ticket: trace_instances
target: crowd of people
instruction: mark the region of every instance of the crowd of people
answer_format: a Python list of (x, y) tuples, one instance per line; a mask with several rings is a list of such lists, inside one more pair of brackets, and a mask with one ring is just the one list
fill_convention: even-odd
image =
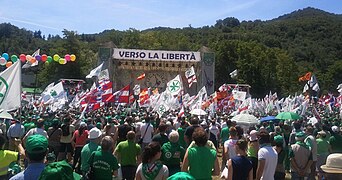
[(85, 114), (71, 109), (49, 114), (28, 109), (22, 112), (20, 117), (18, 112), (13, 112), (14, 120), (0, 119), (0, 180), (7, 179), (15, 180), (58, 179), (125, 179), (129, 180), (198, 179), (211, 179), (216, 175), (218, 179), (241, 180), (251, 180), (255, 179), (272, 180), (282, 180), (287, 176), (294, 180), (307, 179), (342, 179), (342, 150), (341, 117), (335, 114), (321, 120), (314, 124), (310, 123), (304, 118), (297, 120), (278, 120), (264, 122), (247, 127), (231, 120), (231, 116), (217, 112), (214, 117), (189, 115), (186, 111), (185, 116), (178, 117), (178, 111), (169, 111), (162, 117), (145, 109), (133, 110), (129, 108), (119, 108), (106, 107)]

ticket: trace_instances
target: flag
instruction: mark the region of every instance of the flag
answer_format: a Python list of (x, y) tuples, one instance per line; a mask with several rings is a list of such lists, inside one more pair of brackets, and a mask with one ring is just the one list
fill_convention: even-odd
[(313, 90), (317, 92), (320, 90), (317, 80), (315, 76), (316, 75), (312, 75), (309, 81), (308, 82), (310, 86), (312, 89)]
[(189, 79), (191, 77), (195, 75), (195, 71), (193, 66), (192, 65), (190, 69), (189, 67), (189, 69), (185, 71), (185, 77)]
[[(24, 65), (23, 64), (22, 68), (28, 68), (33, 67), (38, 65), (38, 60), (37, 60), (33, 63), (32, 64), (30, 59), (28, 59)], [(35, 56), (40, 54), (40, 49), (36, 50), (32, 55), (31, 58), (35, 58)]]
[(145, 73), (141, 74), (141, 75), (137, 77), (137, 80), (141, 80), (145, 78)]
[(312, 73), (311, 72), (307, 72), (305, 75), (299, 78), (299, 81), (309, 81), (311, 79)]
[(145, 105), (147, 102), (149, 98), (148, 89), (149, 88), (146, 88), (142, 90), (141, 91), (139, 95), (139, 102), (140, 106)]
[(184, 115), (184, 107), (183, 105), (178, 114), (178, 117), (183, 117)]
[(192, 65), (190, 69), (189, 67), (189, 69), (185, 71), (185, 76), (187, 79), (189, 87), (190, 88), (194, 82), (197, 82), (197, 80), (194, 68)]
[(109, 97), (105, 100), (105, 102), (109, 102), (122, 103), (129, 103), (130, 91), (129, 93), (130, 89), (130, 85), (128, 85), (126, 86), (120, 90), (114, 93)]
[(140, 93), (140, 85), (135, 85), (133, 88), (133, 94), (135, 95), (139, 95)]
[(339, 93), (342, 93), (342, 83), (338, 85), (337, 89)]
[(111, 79), (109, 77), (109, 73), (108, 69), (104, 69), (106, 70), (103, 70), (99, 73), (98, 78), (99, 81), (107, 80)]
[(167, 83), (167, 92), (174, 96), (175, 95), (179, 94), (180, 91), (181, 93), (182, 87), (182, 83), (180, 75), (177, 75), (176, 77)]
[(92, 70), (90, 72), (86, 77), (87, 78), (92, 78), (94, 76), (99, 76), (100, 72), (101, 74), (101, 71), (103, 64), (102, 62), (99, 66)]
[(20, 107), (21, 103), (21, 70), (20, 61), (17, 61), (11, 66), (0, 73), (0, 109), (3, 109), (9, 111), (14, 110)]
[(239, 91), (235, 90), (232, 92), (234, 99), (242, 101), (244, 101), (246, 97), (246, 92), (242, 91)]
[(233, 78), (237, 77), (238, 73), (237, 69), (236, 69), (229, 74), (231, 77), (232, 78)]

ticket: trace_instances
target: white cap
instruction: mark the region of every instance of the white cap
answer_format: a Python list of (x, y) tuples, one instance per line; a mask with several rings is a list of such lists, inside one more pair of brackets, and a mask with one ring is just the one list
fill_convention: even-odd
[(99, 138), (102, 134), (102, 132), (97, 128), (95, 127), (91, 129), (88, 136), (89, 139), (95, 139)]
[(332, 128), (331, 128), (333, 132), (337, 133), (337, 132), (341, 131), (340, 130), (338, 126), (332, 126)]
[(88, 125), (84, 122), (81, 122), (80, 125), (81, 128), (82, 126), (85, 127)]

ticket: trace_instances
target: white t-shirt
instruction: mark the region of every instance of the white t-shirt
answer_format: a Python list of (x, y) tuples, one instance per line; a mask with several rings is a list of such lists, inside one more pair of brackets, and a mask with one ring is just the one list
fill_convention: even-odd
[[(154, 132), (153, 126), (149, 123), (144, 123), (140, 128), (140, 133), (142, 138), (143, 136), (143, 143), (150, 143), (152, 140), (152, 135)], [(146, 130), (147, 126), (148, 125), (149, 125), (147, 130)], [(146, 135), (145, 132), (146, 131)], [(144, 135), (145, 134), (145, 137)]]
[(263, 173), (261, 179), (264, 180), (274, 180), (274, 176), (277, 164), (278, 156), (277, 152), (270, 146), (265, 146), (261, 148), (260, 148), (258, 152), (258, 160), (265, 160), (265, 164)]
[(214, 126), (210, 126), (209, 131), (213, 134), (215, 135), (216, 139), (217, 141), (219, 136), (220, 131), (218, 127), (216, 126), (218, 125), (212, 125)]
[(231, 139), (229, 139), (224, 142), (224, 147), (227, 148), (228, 148), (228, 152), (229, 156), (230, 159), (236, 156), (235, 147), (237, 140)]
[(39, 134), (47, 138), (48, 138), (47, 132), (43, 129), (39, 128), (33, 128), (31, 129), (27, 132), (26, 137), (30, 137), (28, 136)]

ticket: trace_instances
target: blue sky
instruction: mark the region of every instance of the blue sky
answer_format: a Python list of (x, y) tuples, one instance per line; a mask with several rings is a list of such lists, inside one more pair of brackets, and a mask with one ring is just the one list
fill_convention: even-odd
[(84, 33), (98, 33), (108, 29), (126, 30), (130, 28), (134, 28), (140, 30), (161, 26), (165, 27), (180, 28), (189, 26), (198, 27), (214, 25), (216, 20), (228, 17), (235, 17), (241, 20), (269, 20), (290, 12), (310, 6), (316, 8), (329, 12), (338, 14), (342, 14), (342, 0), (190, 0), (87, 0), (0, 0), (0, 23), (8, 22), (19, 27), (34, 31), (35, 30), (41, 30), (43, 34), (63, 34), (60, 32), (64, 29), (77, 31), (79, 34)]

